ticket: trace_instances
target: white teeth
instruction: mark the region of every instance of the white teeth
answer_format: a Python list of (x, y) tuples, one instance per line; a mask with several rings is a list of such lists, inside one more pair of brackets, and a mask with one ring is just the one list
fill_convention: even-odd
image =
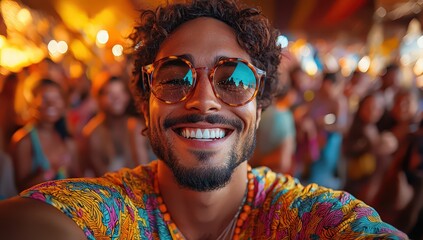
[(205, 131), (204, 129), (204, 133), (202, 135), (203, 138), (210, 138), (210, 132), (207, 128)]
[(225, 131), (222, 129), (190, 129), (186, 128), (181, 130), (181, 135), (186, 138), (205, 139), (217, 139), (225, 137), (226, 135)]
[(200, 129), (197, 129), (195, 137), (196, 138), (200, 139), (203, 138), (203, 135)]

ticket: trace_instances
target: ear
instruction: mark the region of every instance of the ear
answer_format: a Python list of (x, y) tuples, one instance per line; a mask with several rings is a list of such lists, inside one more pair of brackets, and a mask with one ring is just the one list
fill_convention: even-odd
[(258, 109), (257, 107), (256, 118), (256, 129), (258, 129), (261, 118), (262, 109), (260, 106)]
[(143, 103), (141, 105), (141, 111), (143, 115), (145, 124), (148, 129), (149, 125), (149, 105), (148, 101), (143, 101)]

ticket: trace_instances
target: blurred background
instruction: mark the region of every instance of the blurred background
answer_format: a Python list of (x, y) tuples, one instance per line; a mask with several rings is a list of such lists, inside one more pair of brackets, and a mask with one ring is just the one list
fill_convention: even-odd
[[(423, 44), (421, 36), (421, 23), (423, 19), (421, 12), (423, 1), (417, 0), (347, 0), (343, 1), (329, 0), (320, 1), (316, 0), (283, 1), (269, 0), (243, 0), (249, 4), (259, 7), (271, 20), (274, 26), (281, 30), (284, 36), (281, 40), (285, 46), (289, 44), (296, 57), (301, 59), (308, 73), (312, 74), (321, 69), (323, 63), (332, 68), (340, 64), (344, 75), (348, 75), (360, 62), (362, 71), (369, 71), (376, 75), (386, 63), (398, 57), (402, 65), (409, 67), (419, 76), (423, 71), (423, 60), (419, 61)], [(130, 32), (137, 15), (136, 9), (153, 7), (170, 1), (156, 1), (124, 0), (117, 2), (110, 0), (101, 1), (65, 0), (25, 0), (19, 1), (1, 0), (0, 25), (1, 74), (5, 75), (10, 71), (17, 71), (48, 56), (55, 61), (66, 61), (69, 74), (77, 75), (77, 71), (72, 59), (86, 62), (93, 66), (119, 60), (122, 50), (129, 45), (125, 38)], [(321, 56), (322, 63), (315, 62), (312, 58), (317, 50)]]
[[(254, 166), (265, 165), (278, 172), (292, 174), (305, 184), (313, 182), (332, 188), (346, 190), (377, 209), (385, 220), (409, 234), (415, 239), (423, 239), (423, 133), (422, 129), (423, 91), (423, 0), (242, 0), (247, 4), (258, 7), (281, 33), (277, 41), (283, 49), (280, 73), (281, 91), (270, 108), (264, 112), (258, 134), (256, 151), (250, 163)], [(15, 195), (20, 190), (56, 176), (58, 171), (67, 168), (67, 177), (100, 176), (107, 170), (149, 162), (155, 158), (146, 139), (139, 138), (144, 126), (125, 88), (113, 85), (116, 78), (127, 84), (131, 78), (130, 42), (127, 38), (137, 20), (137, 9), (154, 8), (161, 4), (184, 1), (118, 0), (0, 0), (0, 199)], [(19, 144), (29, 134), (28, 125), (34, 125), (40, 134), (41, 150), (50, 162), (46, 167), (30, 171), (31, 157), (19, 155)], [(59, 117), (53, 119), (46, 117), (52, 112), (43, 106), (47, 90), (33, 91), (40, 78), (49, 78), (60, 86), (65, 106)], [(69, 164), (54, 160), (59, 145), (63, 147), (61, 154), (74, 155)], [(91, 145), (96, 142), (113, 150), (106, 153), (94, 151)], [(125, 163), (120, 160), (129, 156), (137, 145), (138, 156), (133, 157), (135, 162)], [(57, 131), (50, 136), (42, 128), (53, 122)], [(67, 143), (72, 138), (76, 147), (69, 147)], [(104, 159), (91, 160), (103, 153)], [(110, 135), (117, 132), (128, 135)], [(125, 112), (120, 111), (123, 105)]]

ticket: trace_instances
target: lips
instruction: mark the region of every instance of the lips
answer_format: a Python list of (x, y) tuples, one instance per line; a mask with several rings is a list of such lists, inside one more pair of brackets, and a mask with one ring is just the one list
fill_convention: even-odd
[(207, 140), (220, 139), (225, 137), (227, 133), (225, 129), (219, 128), (209, 128), (205, 129), (197, 128), (180, 128), (178, 131), (182, 137), (189, 139), (202, 139)]
[(165, 119), (164, 124), (163, 122), (164, 129), (171, 129), (176, 134), (182, 138), (188, 140), (189, 146), (192, 147), (194, 146), (207, 148), (212, 146), (216, 147), (218, 143), (222, 143), (235, 131), (240, 132), (242, 129), (242, 122), (238, 119), (230, 119), (216, 114), (208, 115), (191, 114), (183, 116)]

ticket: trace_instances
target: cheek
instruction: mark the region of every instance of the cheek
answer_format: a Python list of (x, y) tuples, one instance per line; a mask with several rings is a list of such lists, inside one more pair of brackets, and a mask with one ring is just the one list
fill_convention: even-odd
[(99, 100), (98, 102), (101, 107), (104, 108), (108, 106), (109, 105), (109, 101), (107, 97), (103, 96), (99, 99)]
[(61, 108), (65, 108), (65, 104), (66, 106), (64, 99), (62, 98), (57, 98), (54, 102), (56, 105), (56, 107)]
[(156, 129), (153, 131), (158, 131), (160, 127), (160, 119), (165, 118), (166, 113), (165, 109), (169, 106), (165, 106), (160, 103), (156, 100), (156, 101), (152, 98), (150, 98), (149, 104), (148, 108), (147, 105), (145, 108), (146, 114), (146, 124), (149, 124), (152, 128)]
[(256, 102), (254, 101), (240, 107), (235, 107), (235, 111), (234, 112), (237, 116), (239, 118), (243, 121), (245, 129), (243, 130), (248, 131), (252, 128), (257, 128), (258, 126), (261, 114), (258, 112)]

